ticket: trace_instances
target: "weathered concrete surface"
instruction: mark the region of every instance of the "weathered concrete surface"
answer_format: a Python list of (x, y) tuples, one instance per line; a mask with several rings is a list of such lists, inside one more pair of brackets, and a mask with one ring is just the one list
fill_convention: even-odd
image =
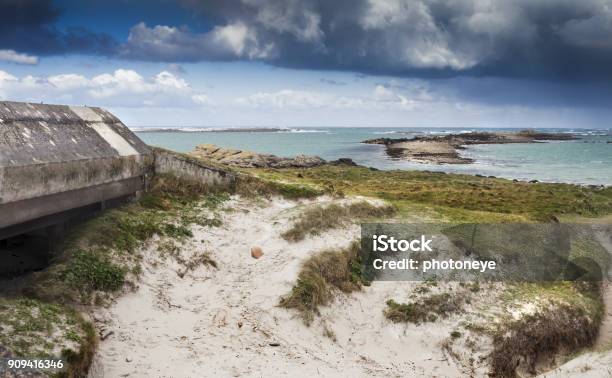
[(153, 154), (149, 148), (112, 114), (100, 108), (78, 107), (10, 102), (0, 102), (0, 229), (6, 227), (59, 212), (131, 194), (144, 189), (147, 175), (152, 174)]
[(105, 110), (98, 108), (77, 107), (9, 102), (0, 102), (0, 167), (29, 165), (43, 163), (62, 162), (86, 159), (136, 155), (150, 153), (145, 144), (138, 138), (117, 118)]

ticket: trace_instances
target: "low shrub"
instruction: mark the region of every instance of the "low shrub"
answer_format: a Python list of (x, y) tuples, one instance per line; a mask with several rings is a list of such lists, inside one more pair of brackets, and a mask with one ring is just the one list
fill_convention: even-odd
[(447, 293), (434, 294), (421, 298), (415, 302), (407, 303), (398, 303), (391, 299), (386, 302), (388, 307), (385, 311), (385, 316), (390, 320), (396, 323), (403, 322), (409, 322), (418, 324), (424, 322), (431, 322), (436, 320), (440, 316), (445, 317), (452, 313), (456, 312), (462, 308), (462, 302), (458, 296)]
[(366, 282), (362, 281), (362, 267), (359, 252), (359, 242), (354, 242), (347, 248), (339, 251), (331, 250), (317, 253), (304, 262), (296, 283), (289, 294), (281, 299), (280, 306), (297, 310), (306, 324), (310, 324), (318, 311), (319, 306), (326, 305), (332, 300), (334, 289), (347, 293), (359, 290)]
[(536, 365), (554, 357), (559, 351), (566, 350), (574, 351), (591, 345), (596, 338), (599, 326), (599, 319), (592, 319), (582, 308), (570, 306), (566, 304), (558, 303), (546, 310), (522, 318), (505, 325), (494, 335), (493, 342), (494, 348), (489, 357), (491, 366), (490, 376), (499, 377), (517, 377), (517, 370), (523, 370), (532, 375), (537, 374)]
[(365, 201), (345, 205), (333, 204), (325, 206), (315, 206), (309, 208), (301, 214), (289, 230), (285, 231), (281, 236), (287, 241), (296, 242), (302, 240), (308, 235), (316, 235), (328, 230), (341, 227), (355, 220), (359, 220), (386, 217), (395, 213), (395, 209), (391, 205), (377, 206)]

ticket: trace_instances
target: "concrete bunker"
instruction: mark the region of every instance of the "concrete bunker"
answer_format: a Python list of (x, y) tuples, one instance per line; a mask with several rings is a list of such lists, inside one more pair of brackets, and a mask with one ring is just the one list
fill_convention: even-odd
[(154, 174), (167, 174), (183, 179), (196, 181), (204, 185), (232, 189), (236, 181), (235, 173), (183, 154), (147, 146), (116, 117), (104, 109), (93, 107), (50, 105), (0, 101), (0, 278), (6, 270), (10, 275), (45, 268), (55, 240), (61, 237), (65, 229), (97, 214), (103, 210), (123, 203), (146, 191)]
[(8, 102), (0, 102), (0, 260), (4, 268), (18, 264), (35, 267), (36, 263), (29, 261), (40, 251), (45, 250), (65, 226), (126, 200), (145, 190), (154, 165), (153, 152), (115, 116), (102, 108)]

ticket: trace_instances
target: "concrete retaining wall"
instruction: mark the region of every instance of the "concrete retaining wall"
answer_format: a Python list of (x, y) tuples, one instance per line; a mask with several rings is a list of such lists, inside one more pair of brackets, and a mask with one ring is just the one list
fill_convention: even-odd
[(177, 177), (190, 180), (197, 181), (209, 186), (219, 186), (227, 188), (233, 188), (236, 181), (236, 175), (227, 170), (210, 165), (208, 165), (201, 161), (179, 153), (159, 148), (153, 148), (154, 158), (154, 170), (156, 174), (171, 174)]

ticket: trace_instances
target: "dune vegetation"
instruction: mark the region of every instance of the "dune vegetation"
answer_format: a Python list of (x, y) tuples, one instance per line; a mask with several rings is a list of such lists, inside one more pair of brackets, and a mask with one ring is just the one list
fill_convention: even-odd
[[(219, 226), (221, 221), (217, 217), (203, 218), (199, 215), (204, 208), (213, 212), (230, 196), (225, 192), (208, 188), (194, 182), (179, 180), (172, 176), (158, 175), (152, 183), (151, 191), (143, 195), (140, 199), (106, 211), (69, 230), (65, 236), (54, 248), (53, 258), (49, 266), (41, 271), (31, 273), (23, 278), (19, 292), (0, 300), (0, 328), (4, 329), (0, 344), (11, 355), (19, 357), (44, 357), (64, 359), (67, 363), (60, 375), (75, 377), (85, 375), (94, 353), (97, 340), (93, 325), (79, 314), (75, 308), (85, 305), (100, 305), (106, 303), (139, 278), (142, 256), (138, 251), (154, 235), (178, 243), (191, 235), (189, 225), (196, 224), (205, 227)], [(196, 261), (185, 261), (185, 270), (192, 269), (194, 264), (215, 265), (204, 252)]]
[(304, 262), (296, 283), (289, 294), (280, 300), (280, 306), (297, 310), (306, 324), (311, 323), (320, 306), (329, 304), (334, 297), (334, 289), (346, 293), (361, 290), (362, 285), (369, 285), (362, 280), (362, 267), (359, 253), (360, 247), (359, 242), (353, 242), (348, 248), (340, 250), (328, 250), (320, 252), (312, 256)]
[[(33, 348), (41, 342), (46, 354), (65, 357), (74, 376), (87, 369), (96, 343), (94, 327), (74, 310), (75, 306), (104, 304), (137, 281), (141, 270), (141, 247), (155, 236), (160, 238), (158, 252), (182, 261), (184, 274), (199, 264), (218, 267), (205, 250), (192, 260), (183, 261), (176, 252), (182, 241), (191, 237), (191, 226), (218, 227), (223, 224), (217, 213), (232, 192), (251, 199), (281, 197), (292, 200), (328, 195), (338, 197), (358, 195), (382, 200), (386, 205), (378, 206), (368, 202), (315, 206), (298, 215), (281, 237), (292, 243), (357, 221), (392, 218), (396, 221), (513, 222), (555, 221), (612, 214), (612, 188), (577, 186), (573, 185), (517, 182), (495, 178), (408, 171), (385, 172), (362, 167), (328, 165), (306, 169), (241, 169), (235, 187), (211, 189), (200, 184), (165, 175), (156, 176), (149, 191), (137, 201), (109, 210), (71, 230), (57, 247), (54, 259), (46, 269), (30, 274), (25, 281), (21, 296), (3, 300), (0, 307), (3, 316), (0, 325), (29, 330), (24, 337), (2, 338), (2, 345), (15, 355), (26, 356), (42, 352)], [(598, 287), (558, 283), (513, 286), (507, 293), (509, 303), (530, 302), (536, 297), (557, 305), (555, 315), (545, 307), (532, 318), (537, 327), (526, 327), (509, 318), (495, 327), (481, 324), (473, 327), (487, 330), (495, 345), (490, 357), (493, 375), (506, 376), (515, 372), (516, 364), (503, 358), (514, 347), (526, 352), (534, 349), (534, 339), (547, 344), (546, 352), (533, 354), (523, 364), (529, 368), (563, 348), (577, 349), (589, 345), (601, 317), (601, 301)], [(350, 293), (370, 284), (362, 279), (359, 246), (356, 242), (346, 248), (316, 253), (304, 262), (292, 290), (280, 300), (280, 306), (296, 310), (306, 324), (312, 323), (322, 306), (330, 304), (337, 293)], [(386, 315), (391, 322), (429, 322), (461, 310), (463, 303), (449, 293), (424, 293), (412, 303), (400, 303), (388, 297)], [(588, 334), (557, 334), (558, 328), (573, 322), (588, 325)], [(55, 335), (54, 329), (64, 333), (60, 340), (49, 340), (49, 332)], [(580, 246), (581, 253), (589, 254), (589, 246)], [(204, 209), (211, 217), (201, 217)]]
[[(75, 307), (106, 305), (124, 290), (134, 286), (142, 270), (142, 247), (155, 236), (161, 239), (156, 249), (163, 258), (169, 257), (177, 261), (183, 268), (179, 275), (183, 275), (201, 265), (207, 265), (216, 268), (217, 264), (207, 251), (202, 251), (189, 260), (183, 259), (179, 252), (183, 242), (192, 236), (190, 226), (217, 227), (222, 225), (218, 212), (233, 192), (252, 199), (279, 196), (289, 199), (310, 198), (323, 194), (320, 190), (305, 186), (260, 179), (250, 175), (240, 175), (234, 187), (210, 187), (195, 181), (182, 179), (169, 175), (161, 174), (154, 177), (149, 191), (136, 200), (108, 210), (70, 229), (54, 248), (52, 261), (44, 270), (31, 273), (24, 277), (18, 293), (0, 301), (0, 327), (17, 331), (13, 336), (7, 334), (0, 340), (0, 344), (11, 355), (22, 357), (46, 356), (65, 359), (67, 366), (61, 374), (74, 377), (84, 375), (90, 365), (97, 341), (93, 325), (76, 312)], [(213, 216), (202, 217), (203, 212)]]
[[(339, 196), (356, 195), (382, 199), (394, 207), (394, 221), (413, 221), (466, 223), (533, 222), (562, 222), (609, 216), (612, 212), (612, 187), (606, 187), (559, 184), (518, 182), (499, 178), (412, 171), (381, 171), (364, 167), (321, 166), (307, 169), (252, 170), (258, 177), (304, 186)], [(453, 331), (449, 343), (461, 338), (464, 332), (473, 332), (489, 337), (493, 348), (488, 357), (491, 376), (510, 377), (518, 373), (532, 375), (537, 371), (536, 367), (553, 363), (556, 353), (580, 350), (593, 344), (600, 324), (603, 308), (600, 286), (596, 283), (562, 282), (505, 284), (491, 293), (499, 299), (499, 310), (507, 311), (536, 304), (536, 311), (518, 319), (498, 313), (490, 315), (488, 321), (466, 324), (466, 331)], [(290, 294), (281, 300), (281, 305), (298, 310), (307, 323), (311, 323), (320, 306), (331, 303), (334, 289), (347, 293), (362, 286), (339, 286), (328, 282), (336, 282), (323, 267), (322, 261), (343, 260), (337, 267), (344, 268), (344, 272), (334, 271), (333, 277), (348, 277), (356, 270), (346, 262), (346, 251), (316, 255), (306, 261)], [(411, 303), (399, 303), (390, 297), (386, 304), (385, 315), (390, 321), (414, 323), (431, 322), (460, 311), (466, 302), (454, 292), (429, 293), (426, 285)], [(319, 216), (325, 209), (316, 208), (305, 212), (286, 236), (289, 240), (307, 237), (326, 227)], [(610, 255), (602, 254), (600, 247), (591, 245), (582, 238), (572, 247), (571, 258), (588, 257), (605, 269), (610, 266)], [(303, 228), (299, 233), (296, 229), (299, 224)]]
[(255, 170), (255, 174), (269, 180), (277, 180), (303, 186), (310, 186), (315, 190), (345, 195), (359, 195), (383, 199), (396, 206), (400, 217), (422, 212), (439, 219), (456, 222), (542, 221), (571, 216), (594, 217), (612, 214), (612, 187), (581, 186), (566, 184), (516, 182), (506, 179), (421, 171), (384, 171), (363, 167), (325, 165), (306, 169), (285, 169), (281, 170), (261, 169)]
[(321, 205), (310, 207), (301, 213), (290, 228), (281, 235), (286, 241), (296, 242), (304, 239), (307, 235), (314, 236), (331, 229), (339, 228), (351, 222), (360, 221), (374, 220), (393, 215), (396, 211), (392, 206), (384, 204), (373, 204), (366, 201), (353, 202), (355, 203)]

